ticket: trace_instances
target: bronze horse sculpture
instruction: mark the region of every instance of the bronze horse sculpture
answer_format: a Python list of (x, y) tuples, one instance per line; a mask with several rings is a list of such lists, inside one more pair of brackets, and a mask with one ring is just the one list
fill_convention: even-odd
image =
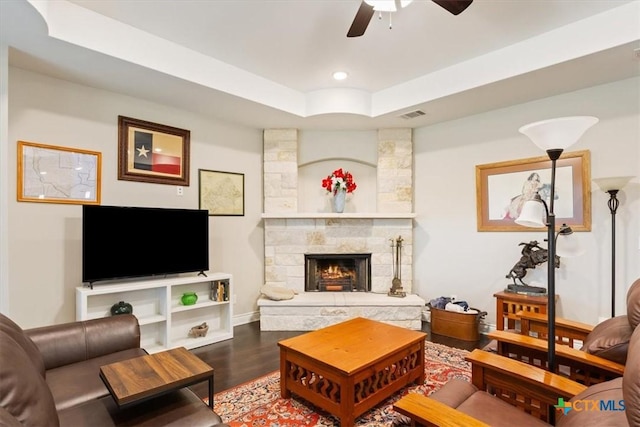
[[(521, 285), (528, 286), (522, 279), (527, 274), (526, 270), (530, 268), (532, 269), (541, 264), (548, 261), (548, 253), (547, 249), (541, 248), (536, 240), (527, 243), (523, 242), (518, 245), (520, 246), (524, 246), (521, 252), (522, 255), (520, 259), (509, 272), (505, 277), (512, 279), (514, 285), (519, 286), (516, 280), (520, 282)], [(560, 257), (555, 254), (555, 268), (560, 268)]]

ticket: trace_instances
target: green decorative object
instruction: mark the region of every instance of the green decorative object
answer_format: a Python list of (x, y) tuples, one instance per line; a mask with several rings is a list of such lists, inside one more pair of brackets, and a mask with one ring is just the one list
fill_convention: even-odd
[(133, 309), (131, 304), (123, 301), (119, 301), (119, 302), (115, 304), (111, 307), (110, 311), (112, 315), (129, 314), (133, 314)]
[(186, 292), (182, 294), (181, 300), (182, 304), (186, 306), (187, 305), (194, 305), (197, 301), (198, 297), (196, 293), (194, 292)]

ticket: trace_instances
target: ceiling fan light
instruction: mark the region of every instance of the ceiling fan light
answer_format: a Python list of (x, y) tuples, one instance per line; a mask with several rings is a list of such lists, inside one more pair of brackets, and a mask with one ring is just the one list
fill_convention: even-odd
[(384, 12), (397, 12), (396, 4), (396, 0), (364, 0), (366, 4), (372, 6), (375, 11)]

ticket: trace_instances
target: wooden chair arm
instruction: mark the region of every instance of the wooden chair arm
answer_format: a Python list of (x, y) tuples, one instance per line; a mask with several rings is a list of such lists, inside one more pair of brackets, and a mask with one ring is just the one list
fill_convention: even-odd
[[(567, 400), (586, 389), (586, 386), (531, 365), (495, 354), (476, 349), (465, 358), (472, 364), (472, 383), (480, 390), (484, 390), (546, 422), (549, 411), (561, 397)], [(409, 393), (392, 405), (396, 411), (410, 418), (416, 425), (429, 426), (482, 426), (486, 424), (457, 410), (423, 395)]]
[[(481, 390), (487, 390), (486, 378), (482, 378), (476, 371), (481, 369), (485, 371), (483, 377), (490, 371), (494, 372), (508, 380), (515, 382), (519, 382), (541, 390), (546, 394), (557, 396), (551, 399), (554, 403), (557, 403), (557, 397), (562, 397), (568, 399), (583, 391), (586, 386), (559, 375), (529, 364), (492, 353), (477, 349), (474, 349), (466, 358), (472, 365), (472, 383)], [(527, 388), (520, 391), (527, 396)]]
[(414, 393), (409, 393), (393, 404), (394, 410), (410, 418), (417, 426), (467, 427), (489, 427), (488, 425), (466, 414), (435, 400), (420, 394)]
[[(584, 342), (588, 334), (593, 330), (593, 326), (583, 323), (556, 317), (555, 324), (555, 329), (556, 341), (560, 344), (567, 345), (573, 347), (575, 341), (579, 341)], [(546, 315), (532, 312), (519, 311), (516, 315), (520, 321), (521, 334), (535, 336), (543, 339), (547, 337), (548, 329), (548, 320)]]
[[(624, 365), (566, 346), (556, 346), (555, 350), (558, 373), (582, 384), (589, 385), (622, 376), (624, 372)], [(548, 346), (547, 341), (527, 336), (515, 334), (504, 331), (493, 331), (488, 334), (489, 338), (497, 340), (498, 354), (524, 361), (529, 364), (540, 366), (546, 366)]]
[[(583, 333), (586, 335), (592, 331), (595, 326), (588, 324), (567, 319), (560, 317), (556, 317), (555, 320), (556, 326), (560, 325), (561, 327), (569, 329), (573, 329), (578, 332)], [(524, 319), (535, 320), (535, 321), (546, 324), (548, 323), (548, 319), (546, 314), (535, 313), (533, 312), (520, 311), (516, 314), (519, 318)]]

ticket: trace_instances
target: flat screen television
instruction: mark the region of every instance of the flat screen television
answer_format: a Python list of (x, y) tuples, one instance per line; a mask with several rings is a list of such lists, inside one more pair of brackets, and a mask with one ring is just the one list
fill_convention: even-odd
[(83, 205), (82, 222), (82, 281), (91, 285), (95, 282), (116, 279), (207, 271), (209, 267), (209, 237), (208, 230), (209, 218), (207, 210), (91, 205)]

